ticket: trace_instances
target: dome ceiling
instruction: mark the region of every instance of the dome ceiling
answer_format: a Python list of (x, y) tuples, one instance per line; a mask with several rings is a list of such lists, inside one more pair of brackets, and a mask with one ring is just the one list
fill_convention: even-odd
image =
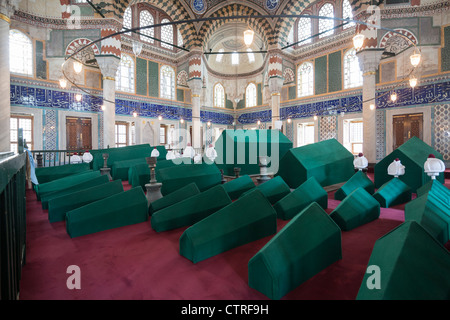
[[(216, 73), (228, 75), (233, 75), (248, 74), (259, 70), (263, 65), (265, 57), (265, 53), (258, 53), (256, 52), (265, 50), (263, 40), (256, 32), (252, 43), (249, 47), (244, 43), (243, 32), (249, 28), (246, 23), (231, 23), (222, 26), (214, 33), (208, 42), (206, 47), (208, 48), (205, 55), (207, 64), (210, 69)], [(232, 52), (237, 52), (238, 64), (232, 64)], [(247, 49), (251, 49), (252, 53), (248, 53)], [(225, 52), (222, 54), (219, 52)]]

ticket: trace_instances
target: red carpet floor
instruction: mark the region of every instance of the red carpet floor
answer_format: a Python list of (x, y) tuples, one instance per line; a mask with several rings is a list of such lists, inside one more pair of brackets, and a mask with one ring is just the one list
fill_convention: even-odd
[[(42, 209), (33, 192), (27, 190), (27, 254), (21, 282), (20, 299), (25, 300), (268, 300), (265, 296), (248, 286), (247, 264), (250, 258), (263, 247), (272, 236), (241, 246), (195, 264), (179, 254), (179, 239), (185, 228), (158, 233), (151, 228), (150, 221), (71, 239), (66, 232), (65, 222), (49, 223), (47, 211)], [(381, 209), (381, 214), (379, 219), (348, 232), (342, 232), (342, 242), (343, 258), (284, 296), (282, 300), (355, 300), (361, 284), (373, 246), (376, 240), (403, 222), (404, 218), (403, 205), (395, 208)], [(81, 273), (81, 290), (69, 290), (66, 285), (68, 277), (67, 268), (72, 265), (80, 266)], [(328, 214), (339, 204), (330, 192)], [(278, 231), (288, 222), (278, 219)], [(446, 186), (450, 185), (446, 179)], [(130, 188), (126, 182), (125, 187)]]

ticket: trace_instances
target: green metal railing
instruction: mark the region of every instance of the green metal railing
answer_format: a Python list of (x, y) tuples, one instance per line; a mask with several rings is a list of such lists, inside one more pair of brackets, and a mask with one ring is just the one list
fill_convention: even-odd
[(9, 153), (0, 153), (0, 300), (19, 300), (20, 282), (22, 272), (22, 268), (25, 264), (26, 250), (26, 170), (27, 153), (15, 154)]

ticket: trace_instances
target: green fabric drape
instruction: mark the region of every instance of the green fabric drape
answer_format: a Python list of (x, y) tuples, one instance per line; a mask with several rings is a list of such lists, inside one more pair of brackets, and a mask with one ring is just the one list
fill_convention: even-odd
[(244, 175), (234, 179), (233, 179), (223, 184), (224, 187), (231, 199), (234, 200), (238, 198), (243, 193), (256, 187), (252, 179), (248, 175)]
[(318, 203), (323, 209), (327, 209), (328, 205), (328, 194), (324, 189), (317, 181), (313, 176), (306, 181), (294, 190), (285, 196), (280, 200), (274, 204), (274, 208), (277, 212), (277, 217), (284, 220), (288, 220), (291, 219), (309, 205), (314, 202)]
[(443, 246), (421, 226), (415, 221), (406, 221), (399, 226), (376, 241), (368, 263), (368, 270), (365, 274), (357, 295), (357, 300), (450, 300), (450, 252)]
[(395, 177), (390, 180), (381, 186), (372, 196), (379, 202), (382, 207), (386, 208), (411, 201), (412, 193), (411, 188), (400, 179)]
[(43, 197), (52, 192), (58, 191), (78, 184), (96, 177), (102, 176), (101, 175), (100, 171), (94, 171), (90, 170), (84, 172), (72, 175), (49, 182), (42, 184), (36, 185), (35, 188), (37, 198), (40, 202), (42, 196)]
[(413, 220), (417, 222), (442, 244), (444, 244), (450, 240), (450, 205), (447, 205), (443, 202), (431, 192), (422, 195), (411, 201), (405, 205), (405, 220)]
[(335, 192), (334, 197), (335, 200), (342, 200), (348, 195), (356, 189), (360, 187), (364, 188), (369, 194), (373, 195), (375, 191), (374, 188), (374, 184), (371, 179), (369, 179), (365, 173), (361, 171), (357, 171), (346, 183)]
[(49, 200), (48, 205), (48, 218), (51, 223), (65, 220), (65, 216), (67, 212), (91, 203), (124, 191), (121, 180), (115, 180), (110, 182), (106, 181), (106, 183), (96, 186), (91, 187), (75, 192), (71, 193)]
[(281, 158), (280, 162), (278, 175), (282, 177), (291, 188), (296, 188), (311, 177), (315, 177), (323, 187), (347, 181), (354, 173), (354, 168), (353, 164), (354, 156), (340, 143), (335, 139), (331, 139), (291, 149)]
[(46, 210), (46, 209), (50, 208), (48, 206), (50, 200), (78, 191), (83, 190), (87, 188), (97, 186), (109, 182), (109, 178), (105, 175), (101, 175), (84, 181), (78, 184), (65, 188), (63, 187), (59, 190), (51, 192), (41, 196), (41, 201), (42, 209)]
[(90, 166), (89, 163), (81, 163), (79, 164), (70, 164), (57, 166), (47, 167), (39, 167), (35, 169), (35, 173), (39, 183), (40, 184), (46, 183), (55, 180), (69, 176), (75, 174), (83, 172), (90, 170)]
[(204, 191), (212, 187), (221, 183), (221, 173), (215, 164), (201, 163), (203, 164), (182, 165), (178, 165), (165, 168), (159, 170), (159, 182), (162, 182), (161, 192), (163, 196), (175, 191), (188, 184), (194, 182), (196, 184), (200, 191)]
[(174, 205), (182, 201), (200, 193), (200, 191), (194, 182), (187, 185), (157, 200), (150, 203), (149, 210), (149, 216), (156, 212), (172, 205)]
[(191, 225), (199, 221), (226, 206), (232, 202), (222, 185), (217, 185), (207, 190), (176, 203), (170, 206), (154, 212), (151, 217), (151, 226), (155, 231), (160, 232)]
[(380, 214), (380, 204), (375, 198), (363, 188), (359, 187), (352, 192), (340, 202), (338, 206), (331, 212), (330, 216), (343, 231), (348, 231), (370, 222), (379, 218)]
[[(438, 152), (417, 137), (414, 136), (399, 147), (376, 164), (374, 168), (374, 180), (375, 188), (378, 188), (392, 178), (387, 172), (388, 167), (397, 157), (405, 167), (405, 174), (398, 178), (407, 184), (411, 188), (412, 192), (416, 192), (416, 190), (432, 179), (424, 172), (424, 164), (430, 154), (433, 154), (437, 158), (443, 160), (443, 156)], [(444, 183), (444, 173), (440, 173), (437, 179), (442, 183)]]
[(273, 300), (278, 300), (288, 293), (333, 263), (342, 258), (341, 239), (341, 230), (320, 205), (314, 202), (293, 218), (258, 252), (248, 261), (248, 283), (250, 287), (257, 290)]
[(142, 188), (138, 187), (108, 197), (70, 211), (66, 212), (66, 231), (71, 238), (82, 236), (98, 232), (147, 221), (148, 220), (147, 205), (147, 200)]
[(276, 233), (276, 213), (266, 198), (258, 189), (254, 189), (231, 204), (202, 220), (185, 230), (180, 239), (180, 254), (194, 263), (196, 263), (236, 247)]
[[(255, 187), (263, 193), (263, 194), (269, 201), (272, 205), (274, 204), (290, 193), (291, 191), (289, 187), (280, 176), (271, 179)], [(241, 197), (249, 192), (253, 191), (251, 189), (250, 191), (244, 192)]]

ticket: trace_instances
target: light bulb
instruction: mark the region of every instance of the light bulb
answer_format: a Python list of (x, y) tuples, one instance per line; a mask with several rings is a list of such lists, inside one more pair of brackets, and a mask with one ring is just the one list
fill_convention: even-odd
[(82, 95), (80, 94), (76, 94), (75, 97), (76, 101), (80, 102), (82, 98)]
[(160, 121), (162, 120), (162, 116), (160, 114), (158, 117), (159, 122)]
[(76, 61), (73, 64), (74, 71), (78, 74), (82, 71), (83, 66), (80, 62)]
[(358, 34), (353, 37), (353, 43), (356, 50), (360, 50), (362, 47), (364, 43), (365, 36), (362, 34)]
[(287, 120), (288, 123), (291, 123), (291, 119), (289, 117)]
[(410, 56), (410, 61), (413, 67), (417, 67), (419, 64), (421, 59), (421, 55), (418, 53), (416, 53)]
[(180, 119), (180, 123), (184, 123), (184, 119)]
[(106, 110), (106, 106), (104, 105), (102, 105), (101, 108), (101, 110), (105, 111)]
[(409, 80), (409, 83), (412, 88), (413, 88), (417, 85), (417, 81), (418, 82), (416, 77), (415, 76), (411, 76)]
[(317, 115), (314, 115), (313, 119), (316, 120), (317, 120)]
[(250, 46), (252, 44), (254, 35), (254, 31), (250, 29), (249, 29), (245, 31), (244, 32), (244, 43), (248, 46)]
[(370, 110), (374, 110), (375, 109), (375, 105), (373, 104), (370, 105)]
[(260, 119), (259, 121), (258, 119), (257, 124), (260, 125), (261, 123)]
[(397, 99), (397, 94), (394, 92), (393, 92), (390, 97), (393, 102), (395, 102)]
[(211, 126), (211, 122), (209, 120), (207, 123), (208, 128), (209, 127)]
[(66, 79), (60, 79), (59, 82), (61, 88), (65, 88), (67, 87), (67, 83)]
[(137, 115), (137, 111), (133, 111), (133, 117), (137, 117), (138, 113)]

